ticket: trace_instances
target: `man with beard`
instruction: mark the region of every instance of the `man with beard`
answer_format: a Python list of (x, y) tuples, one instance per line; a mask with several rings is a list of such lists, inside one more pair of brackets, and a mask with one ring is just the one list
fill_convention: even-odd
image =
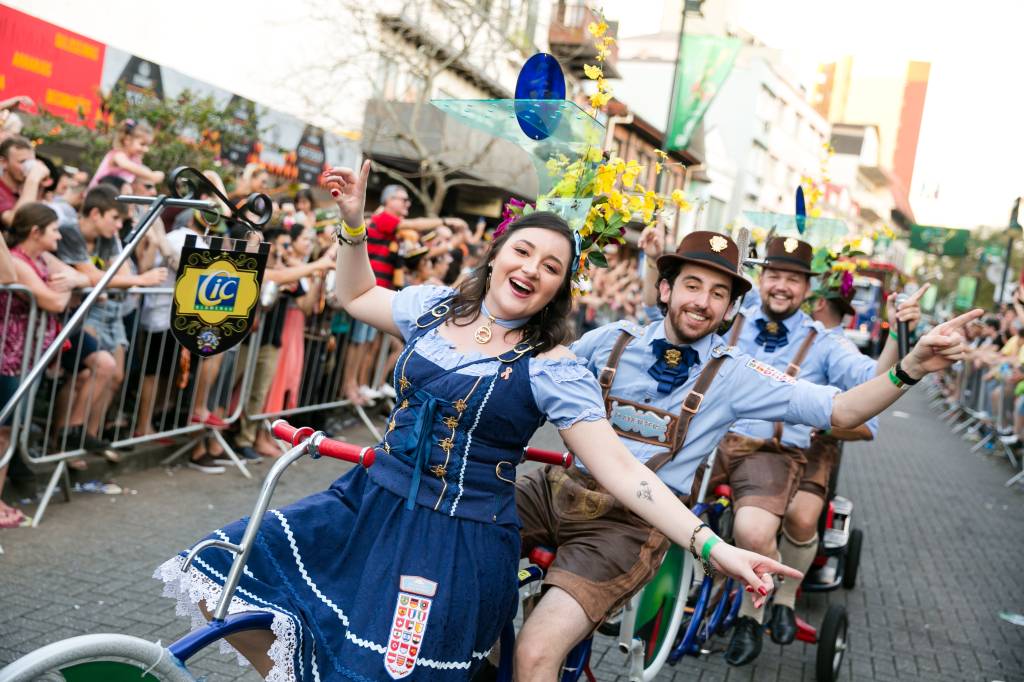
[[(815, 430), (811, 433), (810, 446), (802, 451), (806, 461), (792, 497), (786, 507), (779, 546), (781, 562), (801, 572), (807, 572), (818, 553), (818, 522), (828, 498), (830, 477), (837, 463), (842, 441), (872, 440), (877, 435), (878, 419), (874, 418), (854, 429)], [(847, 390), (887, 371), (898, 358), (898, 345), (895, 332), (891, 330), (882, 352), (876, 361), (860, 352), (843, 334), (842, 321), (845, 316), (856, 314), (851, 302), (854, 291), (852, 283), (847, 289), (824, 282), (809, 296), (810, 317), (823, 327), (823, 337), (816, 343), (829, 343), (837, 348), (830, 354), (831, 362), (828, 371), (830, 384), (842, 390)], [(794, 608), (799, 581), (789, 580), (782, 582), (775, 591), (770, 622), (771, 638), (776, 643), (785, 645), (794, 642), (797, 629)], [(887, 299), (887, 320), (906, 322), (909, 330), (913, 330), (922, 315), (918, 302), (928, 287), (927, 283), (911, 295), (897, 310), (895, 293)]]
[[(588, 332), (571, 348), (597, 377), (603, 389), (608, 419), (630, 450), (679, 495), (690, 493), (697, 470), (733, 422), (739, 419), (778, 420), (809, 425), (819, 429), (856, 427), (898, 399), (904, 385), (881, 376), (844, 394), (834, 387), (801, 381), (728, 345), (715, 333), (732, 302), (752, 286), (739, 272), (740, 254), (736, 243), (720, 233), (700, 231), (686, 235), (676, 252), (658, 257), (658, 301), (666, 317), (643, 328), (622, 321)], [(531, 472), (516, 483), (523, 556), (539, 544), (558, 549), (545, 578), (545, 593), (518, 634), (515, 658), (517, 680), (556, 680), (560, 665), (571, 648), (652, 577), (669, 545), (665, 537), (619, 504), (581, 468), (548, 467)], [(913, 384), (925, 373), (947, 366), (962, 354), (959, 330), (982, 311), (973, 311), (936, 328), (915, 347), (898, 372)], [(754, 595), (754, 605), (761, 606), (768, 592)], [(806, 289), (795, 292), (802, 302)]]
[[(735, 512), (733, 529), (736, 545), (774, 557), (778, 552), (777, 535), (783, 531), (782, 562), (806, 572), (817, 551), (816, 523), (826, 489), (820, 485), (821, 471), (816, 465), (809, 472), (815, 480), (804, 480), (812, 427), (799, 421), (746, 418), (738, 420), (720, 443), (710, 486), (726, 482), (732, 487)], [(730, 342), (775, 372), (820, 385), (848, 389), (870, 380), (878, 366), (883, 372), (894, 364), (897, 354), (896, 343), (888, 343), (877, 364), (860, 355), (841, 334), (828, 333), (827, 328), (799, 309), (810, 291), (813, 253), (811, 245), (792, 236), (772, 238), (768, 243), (759, 284), (759, 302), (745, 308), (736, 318), (730, 333)], [(754, 660), (761, 651), (764, 611), (745, 595), (725, 658), (730, 665), (744, 665)], [(797, 631), (793, 606), (798, 583), (791, 581), (782, 588), (773, 608), (772, 640), (780, 644), (792, 643)], [(815, 519), (811, 524), (790, 520), (784, 530), (781, 522), (796, 495), (800, 495), (793, 516)], [(910, 320), (910, 307), (903, 315)]]

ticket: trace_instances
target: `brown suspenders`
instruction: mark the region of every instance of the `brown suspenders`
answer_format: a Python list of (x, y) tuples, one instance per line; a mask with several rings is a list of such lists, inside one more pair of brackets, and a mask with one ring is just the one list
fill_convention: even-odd
[[(817, 329), (811, 328), (808, 334), (793, 360), (786, 369), (786, 374), (794, 378), (798, 376), (800, 367), (816, 337), (817, 333)], [(738, 313), (734, 321), (729, 340), (730, 345), (736, 345), (743, 327), (745, 319), (742, 313)], [(778, 447), (781, 447), (781, 439), (783, 434), (784, 422), (775, 422), (774, 429), (773, 439)]]
[[(818, 331), (812, 327), (797, 353), (793, 360), (787, 367), (786, 374), (794, 378), (797, 377), (800, 371), (800, 366), (814, 341)], [(781, 440), (783, 433), (784, 423), (780, 421), (775, 422), (773, 438), (777, 446), (781, 448)]]
[[(654, 472), (675, 457), (682, 450), (690, 423), (702, 404), (705, 394), (727, 356), (721, 355), (710, 359), (698, 376), (696, 383), (683, 400), (678, 418), (674, 447), (659, 453), (645, 463)], [(607, 409), (609, 396), (618, 364), (625, 348), (634, 337), (624, 330), (617, 339), (607, 360), (599, 375), (598, 380), (601, 386)]]

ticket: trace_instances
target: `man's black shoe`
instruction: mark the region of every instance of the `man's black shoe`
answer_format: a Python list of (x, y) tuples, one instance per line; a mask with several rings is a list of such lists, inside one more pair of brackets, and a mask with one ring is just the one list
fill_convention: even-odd
[(733, 666), (740, 666), (745, 665), (757, 658), (761, 651), (763, 632), (763, 626), (752, 618), (744, 616), (738, 618), (735, 625), (733, 635), (727, 648), (724, 657), (727, 663)]
[(770, 624), (771, 638), (776, 644), (785, 645), (791, 644), (795, 639), (797, 632), (797, 627), (794, 609), (784, 605), (776, 604), (772, 606), (772, 614)]

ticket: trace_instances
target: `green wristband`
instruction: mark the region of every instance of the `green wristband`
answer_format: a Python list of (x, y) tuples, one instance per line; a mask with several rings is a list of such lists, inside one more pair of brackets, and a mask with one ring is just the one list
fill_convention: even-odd
[(710, 554), (713, 547), (722, 541), (717, 535), (713, 535), (707, 539), (703, 545), (701, 552), (702, 561), (706, 564), (710, 561)]
[(887, 372), (888, 379), (892, 382), (894, 386), (902, 390), (906, 385), (896, 376), (894, 367)]
[(889, 331), (889, 336), (894, 340), (898, 341), (899, 339), (898, 335), (891, 327)]

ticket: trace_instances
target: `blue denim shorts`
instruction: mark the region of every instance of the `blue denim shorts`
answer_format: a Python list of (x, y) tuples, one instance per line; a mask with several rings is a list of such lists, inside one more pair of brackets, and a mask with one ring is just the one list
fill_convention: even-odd
[(351, 334), (351, 343), (364, 343), (372, 341), (375, 339), (378, 331), (375, 327), (357, 320), (353, 322)]

